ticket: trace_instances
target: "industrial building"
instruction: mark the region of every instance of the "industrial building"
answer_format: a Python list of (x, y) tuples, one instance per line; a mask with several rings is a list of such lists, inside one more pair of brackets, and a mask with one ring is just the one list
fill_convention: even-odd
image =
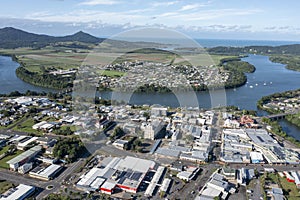
[(40, 146), (35, 146), (12, 159), (8, 161), (7, 160), (7, 164), (9, 164), (10, 169), (14, 171), (16, 171), (19, 167), (28, 162), (32, 159), (41, 151), (42, 147)]
[(145, 196), (150, 197), (152, 196), (154, 192), (156, 187), (158, 186), (156, 185), (160, 183), (165, 172), (165, 167), (161, 166), (159, 166), (151, 181), (144, 194)]
[(27, 185), (21, 184), (20, 185), (14, 188), (9, 189), (9, 190), (2, 194), (0, 200), (21, 200), (25, 199), (33, 194), (35, 190), (35, 187)]
[(17, 149), (21, 150), (25, 150), (23, 149), (29, 145), (29, 144), (34, 142), (37, 141), (38, 137), (29, 137), (29, 136), (19, 141), (17, 145)]
[(82, 175), (76, 185), (80, 189), (86, 191), (99, 191), (110, 194), (113, 193), (114, 189), (118, 188), (124, 191), (132, 193), (136, 193), (147, 172), (155, 168), (155, 162), (147, 160), (128, 156), (123, 159), (115, 157), (117, 158), (110, 159), (108, 163), (106, 163), (99, 168), (98, 167), (92, 168), (89, 172), (84, 175)]
[(54, 164), (53, 164), (46, 167), (37, 167), (31, 171), (29, 173), (30, 176), (38, 179), (45, 180), (49, 180), (53, 179), (58, 172), (62, 169), (62, 166)]

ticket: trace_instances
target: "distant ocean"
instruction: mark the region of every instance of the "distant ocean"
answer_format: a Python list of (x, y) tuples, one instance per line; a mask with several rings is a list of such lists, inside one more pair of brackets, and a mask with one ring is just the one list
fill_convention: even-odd
[(300, 41), (279, 41), (261, 40), (241, 40), (223, 39), (194, 39), (203, 47), (208, 47), (227, 46), (236, 47), (255, 46), (276, 46), (285, 45), (296, 44), (300, 44)]

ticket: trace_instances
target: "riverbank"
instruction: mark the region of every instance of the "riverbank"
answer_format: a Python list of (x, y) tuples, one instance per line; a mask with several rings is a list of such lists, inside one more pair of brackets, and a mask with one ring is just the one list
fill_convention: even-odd
[[(271, 114), (274, 114), (290, 112), (292, 113), (294, 112), (297, 114), (290, 114), (286, 116), (285, 115), (285, 120), (296, 126), (300, 128), (300, 121), (299, 117), (300, 113), (294, 108), (292, 107), (298, 107), (298, 101), (300, 93), (300, 89), (295, 90), (287, 91), (281, 93), (277, 93), (270, 95), (262, 97), (257, 103), (258, 108), (267, 112)], [(300, 141), (297, 139), (289, 135), (283, 130), (281, 125), (276, 121), (271, 121), (270, 119), (264, 118), (263, 119), (264, 122), (272, 127), (270, 131), (280, 137), (296, 145), (300, 148)]]

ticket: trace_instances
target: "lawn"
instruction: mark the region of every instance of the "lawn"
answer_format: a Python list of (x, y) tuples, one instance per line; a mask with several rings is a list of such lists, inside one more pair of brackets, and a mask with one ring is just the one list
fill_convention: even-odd
[(65, 130), (69, 127), (71, 130), (72, 131), (76, 132), (75, 131), (77, 130), (76, 126), (72, 125), (64, 125), (60, 127), (61, 130)]
[(296, 183), (291, 183), (286, 180), (286, 178), (283, 178), (279, 177), (280, 182), (283, 190), (284, 191), (284, 195), (286, 196), (288, 200), (294, 200), (298, 199), (299, 200), (300, 198), (299, 190), (297, 188), (295, 184)]
[(13, 184), (9, 182), (4, 180), (0, 180), (0, 194), (1, 194), (5, 192), (11, 188), (15, 186)]
[(6, 162), (17, 156), (23, 152), (18, 150), (15, 152), (14, 153), (14, 154), (7, 156), (0, 160), (0, 168), (3, 168), (8, 169), (9, 167), (9, 166)]
[(103, 76), (107, 75), (105, 76), (113, 77), (118, 76), (122, 76), (126, 73), (123, 72), (111, 70), (101, 70), (97, 71), (98, 74)]
[(273, 183), (278, 183), (279, 182), (278, 175), (274, 173), (268, 173), (267, 175), (267, 179)]
[(9, 148), (9, 146), (7, 146), (3, 147), (0, 151), (0, 155), (1, 155), (6, 152)]
[(36, 122), (33, 120), (35, 119), (29, 118), (27, 119), (23, 122), (20, 124), (19, 124), (13, 128), (13, 130), (23, 132), (29, 133), (42, 134), (40, 131), (32, 129), (32, 127)]

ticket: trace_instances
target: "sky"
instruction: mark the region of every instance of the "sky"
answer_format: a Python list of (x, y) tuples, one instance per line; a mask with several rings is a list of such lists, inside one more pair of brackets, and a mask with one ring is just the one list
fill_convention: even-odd
[(117, 0), (19, 0), (1, 1), (0, 12), (0, 27), (13, 27), (22, 29), (30, 32), (54, 35), (65, 35), (72, 34), (80, 30), (99, 37), (108, 37), (130, 29), (142, 27), (153, 27), (173, 29), (183, 33), (193, 38), (230, 39), (267, 40), (281, 40), (300, 41), (300, 1), (296, 0), (282, 1), (284, 0), (254, 0), (250, 1), (240, 0), (171, 0), (167, 1), (163, 0), (130, 0), (132, 1)]

